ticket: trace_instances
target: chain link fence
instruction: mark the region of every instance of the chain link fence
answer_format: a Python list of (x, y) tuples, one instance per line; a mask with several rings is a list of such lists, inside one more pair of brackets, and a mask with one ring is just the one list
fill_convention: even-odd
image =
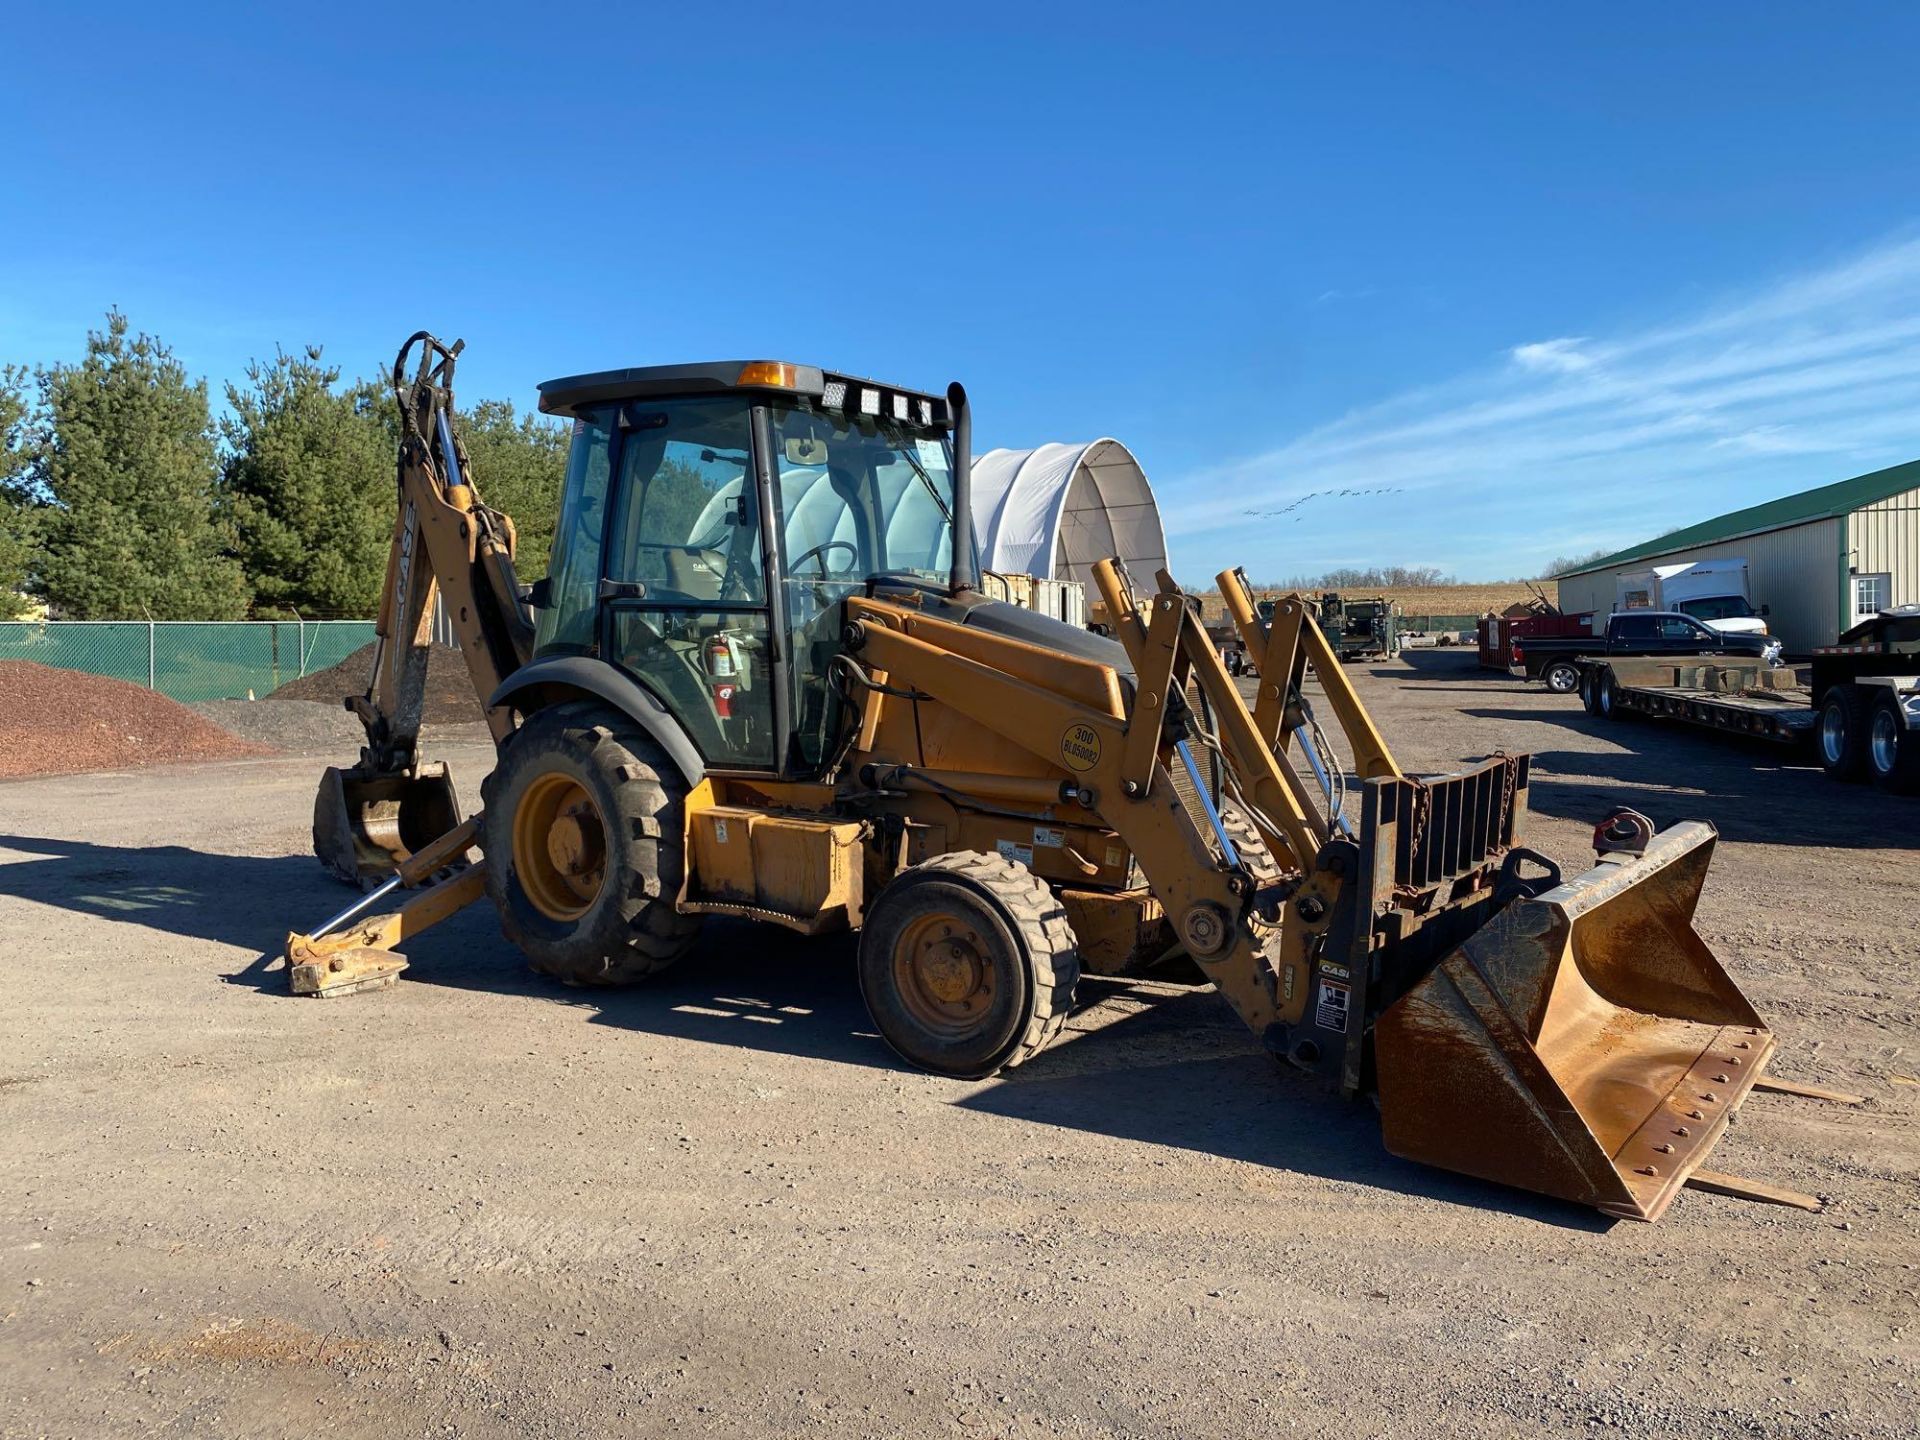
[(1404, 632), (1428, 634), (1451, 633), (1461, 633), (1471, 636), (1476, 633), (1480, 615), (1446, 615), (1422, 614), (1400, 616), (1398, 620), (1399, 628)]
[(259, 697), (303, 675), (331, 667), (376, 638), (372, 621), (112, 622), (0, 622), (0, 660), (23, 660), (115, 678), (144, 686), (181, 701)]

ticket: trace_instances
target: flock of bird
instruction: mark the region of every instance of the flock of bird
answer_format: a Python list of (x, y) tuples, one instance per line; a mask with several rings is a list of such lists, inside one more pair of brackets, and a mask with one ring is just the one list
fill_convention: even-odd
[[(1347, 488), (1310, 492), (1296, 498), (1284, 506), (1277, 509), (1247, 509), (1245, 515), (1266, 518), (1273, 518), (1286, 515), (1315, 498), (1333, 498), (1389, 495), (1403, 492), (1404, 487), (1392, 486), (1365, 488)], [(1294, 523), (1300, 523), (1303, 517), (1295, 516)]]

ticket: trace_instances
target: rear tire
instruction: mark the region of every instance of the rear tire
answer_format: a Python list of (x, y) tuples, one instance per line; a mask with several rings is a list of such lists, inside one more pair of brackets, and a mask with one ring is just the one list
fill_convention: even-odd
[(1908, 728), (1896, 695), (1889, 692), (1881, 695), (1870, 708), (1865, 743), (1868, 771), (1874, 785), (1891, 793), (1905, 795), (1920, 792), (1920, 734)]
[(1071, 1007), (1080, 969), (1075, 940), (1062, 906), (1044, 882), (1019, 865), (995, 855), (963, 851), (937, 857), (897, 874), (867, 909), (859, 944), (858, 971), (863, 998), (879, 1033), (898, 1054), (919, 1068), (956, 1078), (979, 1079), (1024, 1062), (1057, 1036)]
[(683, 878), (684, 782), (676, 766), (648, 735), (618, 711), (593, 702), (574, 702), (535, 712), (504, 746), (496, 769), (482, 785), (487, 883), (506, 937), (526, 953), (534, 969), (573, 984), (618, 985), (641, 981), (680, 959), (697, 940), (701, 917), (676, 913), (674, 906)]
[(1542, 677), (1548, 691), (1557, 694), (1571, 694), (1577, 689), (1580, 681), (1580, 674), (1577, 668), (1568, 661), (1550, 663), (1543, 672)]
[(1823, 698), (1816, 737), (1822, 767), (1830, 778), (1843, 781), (1855, 781), (1863, 779), (1867, 764), (1868, 696), (1853, 684), (1831, 686)]

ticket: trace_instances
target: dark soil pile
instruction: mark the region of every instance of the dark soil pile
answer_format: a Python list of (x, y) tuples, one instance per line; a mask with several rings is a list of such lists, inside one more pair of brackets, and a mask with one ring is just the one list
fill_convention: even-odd
[[(460, 651), (435, 644), (430, 651), (422, 715), (422, 723), (439, 725), (475, 722), (484, 724), (485, 714)], [(365, 695), (371, 675), (374, 647), (370, 643), (331, 667), (291, 681), (264, 697), (268, 701), (292, 700), (315, 701), (340, 706), (348, 695)]]
[(16, 660), (0, 661), (0, 777), (9, 778), (121, 769), (156, 764), (234, 759), (274, 753), (270, 748), (237, 738), (178, 702), (128, 682)]
[(351, 764), (367, 739), (358, 719), (337, 704), (289, 699), (275, 704), (242, 700), (221, 700), (193, 703), (191, 709), (231, 733), (282, 752), (321, 755), (340, 765)]

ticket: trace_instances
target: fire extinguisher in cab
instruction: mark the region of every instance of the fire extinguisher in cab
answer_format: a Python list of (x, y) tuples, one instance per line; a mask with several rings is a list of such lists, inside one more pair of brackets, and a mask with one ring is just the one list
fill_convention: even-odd
[(712, 689), (716, 716), (730, 719), (732, 701), (738, 681), (739, 670), (738, 659), (731, 637), (717, 632), (709, 638), (705, 647), (705, 666)]

